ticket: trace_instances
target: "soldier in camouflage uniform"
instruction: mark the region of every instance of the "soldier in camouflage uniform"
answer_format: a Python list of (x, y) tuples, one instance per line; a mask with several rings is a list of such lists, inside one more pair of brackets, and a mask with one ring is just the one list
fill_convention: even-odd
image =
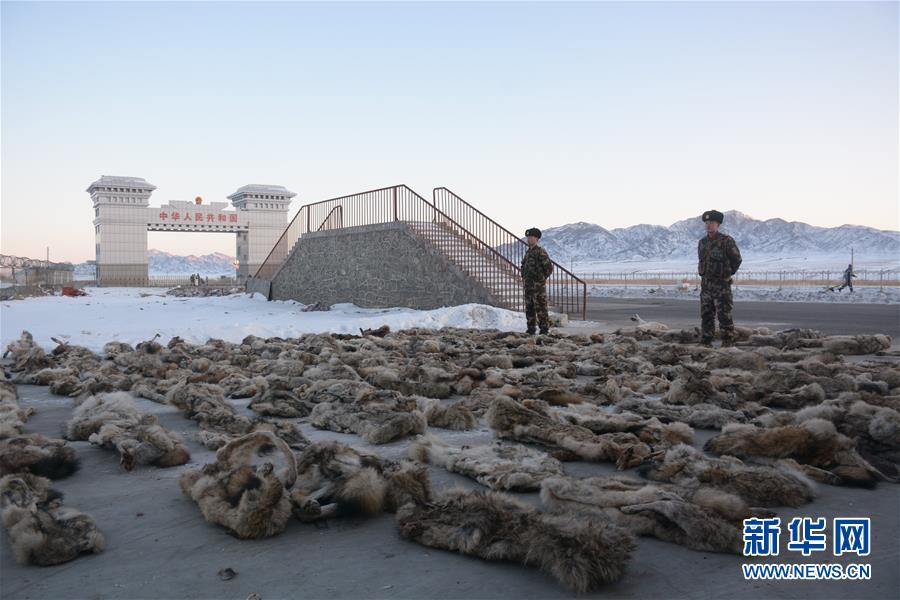
[(553, 266), (548, 254), (538, 243), (542, 232), (536, 228), (526, 230), (525, 236), (529, 247), (522, 259), (521, 268), (524, 286), (524, 295), (527, 324), (527, 333), (535, 334), (535, 326), (539, 324), (540, 334), (547, 334), (549, 330), (549, 321), (546, 291), (546, 281), (553, 272)]
[(710, 345), (714, 336), (716, 316), (718, 318), (722, 341), (722, 346), (732, 346), (734, 342), (734, 327), (732, 315), (733, 301), (731, 286), (733, 276), (741, 265), (742, 259), (736, 241), (731, 237), (718, 231), (724, 219), (724, 215), (720, 211), (712, 210), (703, 213), (702, 219), (706, 226), (707, 235), (699, 241), (698, 247), (699, 271), (701, 278), (701, 335), (703, 344)]

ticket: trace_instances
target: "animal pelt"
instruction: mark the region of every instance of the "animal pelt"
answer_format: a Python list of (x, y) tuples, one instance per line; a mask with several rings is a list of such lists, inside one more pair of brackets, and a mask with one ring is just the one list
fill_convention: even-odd
[(822, 334), (816, 330), (808, 329), (795, 328), (777, 331), (773, 334), (769, 333), (763, 333), (751, 335), (749, 339), (749, 345), (754, 346), (772, 346), (783, 349), (793, 349), (805, 347), (812, 347), (821, 346), (821, 342)]
[(693, 443), (694, 433), (690, 426), (680, 422), (663, 423), (654, 417), (646, 418), (630, 413), (611, 413), (591, 404), (550, 408), (548, 412), (560, 420), (582, 426), (597, 434), (620, 432), (633, 433), (643, 442), (651, 446), (654, 450), (684, 443)]
[(730, 422), (747, 422), (748, 416), (754, 416), (768, 410), (756, 405), (745, 403), (740, 410), (731, 410), (708, 404), (697, 404), (692, 406), (682, 405), (673, 405), (661, 401), (641, 398), (627, 398), (618, 403), (617, 407), (620, 411), (632, 413), (649, 418), (654, 417), (663, 422), (682, 422), (699, 429), (719, 429)]
[(788, 393), (780, 392), (776, 392), (761, 398), (760, 403), (771, 407), (782, 408), (798, 409), (806, 406), (819, 404), (825, 400), (826, 396), (825, 391), (820, 384), (815, 382), (800, 387), (795, 391)]
[(372, 444), (382, 444), (408, 435), (424, 433), (427, 426), (426, 418), (418, 409), (414, 399), (389, 390), (380, 390), (370, 402), (349, 403), (332, 403), (328, 402), (317, 404), (310, 416), (310, 422), (317, 428), (346, 433), (356, 433)]
[(27, 331), (23, 331), (21, 337), (8, 345), (3, 355), (3, 359), (9, 356), (12, 363), (10, 370), (15, 373), (19, 373), (24, 372), (26, 375), (39, 370), (55, 366), (53, 362), (39, 346), (34, 342), (32, 334)]
[(635, 545), (632, 536), (622, 529), (603, 520), (590, 520), (571, 515), (552, 515), (540, 513), (533, 508), (507, 495), (495, 492), (452, 490), (442, 494), (427, 504), (408, 503), (398, 511), (397, 520), (401, 536), (429, 547), (440, 548), (489, 560), (507, 560), (535, 567), (553, 576), (566, 587), (577, 592), (586, 592), (620, 579)]
[(494, 400), (498, 397), (502, 396), (515, 399), (521, 398), (522, 393), (520, 389), (511, 385), (505, 385), (498, 389), (486, 387), (479, 387), (473, 390), (468, 396), (464, 397), (460, 400), (461, 405), (467, 408), (476, 416), (482, 416), (487, 412)]
[(880, 351), (889, 349), (892, 342), (891, 337), (883, 334), (877, 334), (875, 335), (835, 336), (829, 336), (821, 340), (823, 349), (834, 354), (855, 355), (873, 354)]
[(546, 408), (537, 402), (525, 400), (522, 404), (504, 396), (496, 398), (486, 416), (489, 425), (498, 437), (546, 446), (552, 455), (563, 460), (579, 459), (596, 462), (613, 462), (620, 470), (641, 464), (651, 454), (651, 448), (631, 433), (613, 433), (598, 435), (584, 427), (559, 421), (546, 413)]
[(796, 425), (768, 428), (761, 428), (750, 425), (732, 424), (724, 427), (720, 435), (710, 439), (705, 445), (705, 449), (718, 455), (731, 455), (741, 459), (758, 457), (771, 458), (791, 458), (800, 463), (828, 471), (839, 478), (842, 484), (866, 487), (873, 487), (879, 479), (885, 479), (885, 475), (878, 471), (858, 454), (851, 439), (839, 433), (832, 422), (815, 418)]
[(700, 551), (740, 553), (742, 549), (741, 520), (757, 514), (736, 496), (709, 488), (691, 489), (660, 485), (621, 476), (577, 479), (566, 477), (546, 479), (541, 485), (541, 501), (550, 511), (580, 513), (586, 518), (605, 519), (639, 536), (649, 536)]
[(738, 403), (733, 395), (723, 393), (715, 389), (710, 382), (710, 374), (701, 364), (687, 364), (679, 366), (679, 376), (672, 382), (666, 395), (666, 401), (671, 404), (683, 404), (687, 405), (710, 404), (728, 409), (735, 409)]
[(233, 407), (226, 401), (223, 388), (213, 384), (181, 382), (170, 389), (166, 396), (167, 402), (181, 410), (186, 418), (197, 421), (202, 428), (235, 435), (242, 435), (252, 431), (254, 424), (252, 420), (242, 415), (238, 415)]
[(95, 445), (106, 448), (114, 448), (120, 453), (120, 465), (128, 472), (138, 465), (152, 465), (160, 467), (171, 467), (186, 463), (191, 457), (180, 439), (160, 425), (155, 415), (141, 413), (131, 396), (125, 392), (115, 392), (90, 397), (77, 407), (67, 425), (67, 440), (86, 440)]
[(712, 352), (706, 358), (707, 367), (711, 369), (722, 369), (729, 368), (750, 371), (758, 371), (766, 368), (767, 363), (764, 357), (759, 353), (736, 348), (723, 348)]
[(64, 440), (48, 438), (39, 434), (28, 434), (9, 438), (0, 441), (0, 475), (28, 472), (38, 476), (53, 479), (57, 479), (69, 476), (78, 470), (79, 462), (74, 449), (68, 445)]
[(0, 380), (0, 439), (16, 436), (21, 433), (26, 421), (34, 412), (33, 408), (23, 409), (18, 406), (18, 397), (16, 385), (4, 376)]
[(409, 456), (415, 460), (432, 464), (469, 477), (494, 490), (509, 491), (526, 491), (539, 489), (541, 481), (549, 477), (560, 476), (564, 474), (561, 463), (544, 452), (518, 444), (511, 444), (500, 442), (488, 445), (474, 446), (453, 446), (432, 435), (418, 437), (409, 447)]
[(419, 409), (425, 416), (428, 426), (461, 431), (474, 429), (477, 425), (477, 420), (473, 413), (460, 402), (446, 404), (435, 398), (415, 397)]
[(789, 425), (796, 425), (811, 419), (824, 419), (833, 423), (839, 432), (855, 440), (858, 452), (877, 469), (886, 475), (895, 478), (900, 474), (900, 412), (889, 407), (877, 406), (858, 399), (860, 394), (844, 393), (837, 398), (793, 412), (785, 411), (760, 417), (753, 423), (769, 428)]
[(314, 381), (310, 385), (302, 386), (296, 390), (299, 399), (304, 402), (315, 404), (327, 402), (332, 403), (361, 403), (370, 401), (374, 399), (378, 390), (367, 382), (342, 379), (326, 379)]
[[(227, 531), (238, 538), (249, 539), (273, 536), (284, 530), (291, 515), (290, 490), (297, 478), (297, 464), (293, 453), (281, 439), (269, 432), (254, 432), (230, 442), (217, 451), (215, 462), (207, 464), (201, 469), (189, 469), (181, 475), (179, 483), (183, 493), (197, 503), (205, 519), (209, 522), (223, 526)], [(286, 466), (280, 473), (276, 473), (273, 463), (267, 462), (255, 467), (251, 464), (260, 450), (269, 450), (272, 446), (280, 451), (286, 462)]]
[(28, 473), (17, 473), (0, 478), (0, 507), (3, 523), (7, 530), (16, 560), (21, 563), (46, 566), (60, 564), (77, 558), (81, 553), (101, 553), (105, 547), (105, 539), (90, 516), (77, 510), (62, 506), (62, 494), (52, 489), (50, 480)]
[(254, 382), (258, 393), (253, 397), (249, 405), (251, 409), (261, 415), (288, 418), (306, 417), (312, 411), (312, 404), (300, 399), (294, 391), (296, 386), (280, 382), (278, 377), (274, 376), (266, 377), (255, 377)]
[(375, 514), (385, 511), (394, 511), (400, 506), (409, 502), (423, 503), (429, 500), (431, 492), (427, 469), (412, 464), (383, 460), (376, 456), (361, 452), (341, 443), (330, 441), (311, 444), (298, 456), (298, 477), (291, 494), (294, 515), (302, 521), (312, 521), (354, 513)]
[(643, 467), (640, 471), (651, 480), (672, 483), (684, 487), (696, 489), (706, 485), (737, 495), (749, 504), (756, 506), (786, 506), (797, 507), (812, 501), (815, 496), (815, 490), (811, 481), (800, 471), (777, 461), (770, 465), (747, 465), (735, 457), (710, 458), (689, 445), (678, 445), (668, 450), (664, 456)]

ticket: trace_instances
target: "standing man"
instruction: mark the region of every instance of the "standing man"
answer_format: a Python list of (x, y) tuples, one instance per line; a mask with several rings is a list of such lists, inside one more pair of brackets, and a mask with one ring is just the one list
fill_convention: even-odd
[(732, 277), (741, 265), (742, 259), (735, 239), (718, 231), (725, 217), (721, 212), (714, 210), (704, 212), (701, 220), (705, 223), (707, 235), (698, 242), (699, 273), (701, 277), (701, 343), (710, 347), (715, 333), (715, 322), (718, 317), (723, 347), (734, 346), (733, 301), (731, 286)]
[(853, 267), (850, 263), (847, 268), (843, 274), (843, 281), (842, 285), (838, 289), (838, 291), (842, 291), (845, 287), (849, 287), (851, 294), (853, 291), (852, 278), (857, 277), (853, 271)]
[(553, 272), (553, 265), (547, 252), (538, 244), (541, 237), (541, 230), (532, 227), (525, 232), (526, 240), (529, 247), (522, 259), (521, 268), (524, 287), (524, 297), (527, 322), (527, 333), (534, 335), (536, 324), (540, 327), (540, 334), (547, 334), (549, 330), (549, 319), (546, 292), (546, 281)]

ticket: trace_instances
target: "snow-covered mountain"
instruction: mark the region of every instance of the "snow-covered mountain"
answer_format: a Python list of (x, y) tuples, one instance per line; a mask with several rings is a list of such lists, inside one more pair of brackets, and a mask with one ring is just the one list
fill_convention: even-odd
[[(541, 243), (556, 261), (567, 263), (618, 260), (652, 260), (683, 259), (695, 255), (698, 240), (704, 235), (704, 225), (697, 216), (674, 223), (668, 227), (642, 224), (624, 228), (608, 230), (598, 225), (581, 222), (544, 230)], [(900, 262), (900, 231), (879, 230), (868, 227), (851, 225), (829, 228), (812, 226), (801, 222), (789, 222), (782, 219), (757, 220), (739, 211), (726, 211), (722, 231), (735, 238), (744, 255), (794, 256), (819, 255), (848, 256), (852, 246), (857, 255), (896, 257)]]
[[(179, 256), (151, 248), (148, 252), (148, 268), (150, 276), (188, 276), (197, 272), (203, 277), (235, 276), (234, 257), (217, 252), (200, 256), (193, 255)], [(87, 263), (76, 264), (75, 279), (90, 278), (94, 277), (94, 266)]]

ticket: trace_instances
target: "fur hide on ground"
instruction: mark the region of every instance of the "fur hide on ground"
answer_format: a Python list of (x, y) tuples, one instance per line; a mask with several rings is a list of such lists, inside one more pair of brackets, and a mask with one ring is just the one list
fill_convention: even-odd
[(539, 404), (527, 401), (520, 403), (506, 397), (498, 397), (493, 403), (487, 415), (488, 424), (499, 437), (523, 442), (540, 444), (551, 449), (551, 454), (561, 453), (560, 458), (576, 458), (594, 462), (613, 462), (620, 470), (641, 464), (651, 453), (651, 449), (631, 433), (616, 433), (597, 435), (585, 427), (558, 421), (544, 412)]
[[(283, 531), (291, 515), (290, 489), (296, 480), (297, 474), (296, 460), (290, 449), (280, 438), (269, 432), (255, 432), (232, 441), (218, 450), (215, 462), (206, 465), (201, 469), (189, 469), (182, 474), (179, 481), (182, 492), (198, 504), (206, 521), (223, 526), (235, 537), (247, 539), (273, 536)], [(259, 451), (271, 447), (281, 450), (287, 466), (282, 473), (276, 474), (274, 465), (269, 461), (255, 468), (251, 463)]]
[(676, 484), (683, 487), (695, 489), (704, 486), (714, 487), (736, 495), (753, 506), (787, 506), (796, 507), (811, 502), (815, 496), (815, 490), (811, 481), (801, 471), (777, 462), (772, 465), (749, 465), (731, 456), (720, 458), (711, 458), (690, 446), (678, 445), (667, 451), (665, 456), (641, 470), (651, 480)]
[(294, 516), (303, 521), (313, 521), (353, 513), (376, 514), (386, 510), (394, 511), (401, 505), (410, 502), (426, 502), (430, 497), (430, 482), (425, 468), (384, 460), (372, 455), (366, 454), (338, 442), (320, 442), (309, 445), (298, 457), (298, 478), (291, 493)]
[(872, 488), (878, 480), (886, 478), (859, 455), (855, 449), (853, 441), (837, 431), (833, 423), (820, 419), (810, 419), (799, 424), (772, 428), (761, 428), (750, 425), (731, 425), (724, 427), (721, 434), (709, 440), (704, 448), (718, 455), (731, 455), (741, 459), (758, 457), (769, 458), (790, 458), (807, 465), (826, 470), (838, 477), (843, 484)]
[(120, 463), (124, 469), (129, 471), (138, 465), (152, 465), (160, 467), (169, 467), (185, 464), (190, 458), (188, 451), (179, 438), (158, 424), (156, 416), (141, 413), (131, 396), (125, 392), (116, 392), (89, 397), (77, 408), (67, 426), (67, 440), (86, 440), (103, 448), (114, 448), (120, 453)]
[(311, 415), (311, 423), (317, 428), (346, 433), (356, 433), (372, 444), (382, 444), (408, 435), (424, 433), (427, 425), (426, 418), (418, 409), (414, 399), (402, 396), (397, 392), (382, 390), (377, 393), (375, 399), (369, 402), (347, 404), (343, 403), (323, 403), (317, 404)]
[(518, 444), (511, 444), (500, 442), (490, 445), (457, 447), (448, 444), (435, 436), (421, 436), (409, 447), (409, 456), (415, 460), (426, 462), (469, 477), (494, 490), (507, 491), (526, 491), (539, 489), (541, 481), (549, 477), (560, 476), (564, 474), (561, 463), (544, 452)]
[(41, 477), (56, 479), (67, 477), (77, 471), (79, 467), (79, 462), (74, 449), (67, 444), (64, 440), (47, 438), (39, 434), (28, 434), (9, 438), (0, 441), (0, 475), (28, 472)]
[(478, 492), (455, 490), (444, 493), (427, 504), (409, 503), (398, 511), (397, 520), (401, 536), (429, 547), (440, 548), (489, 560), (507, 560), (536, 567), (553, 576), (569, 589), (578, 592), (587, 592), (621, 578), (634, 546), (633, 538), (623, 530), (605, 521), (585, 519), (570, 515), (545, 515), (509, 496), (494, 492)]
[(101, 553), (105, 547), (105, 539), (90, 516), (74, 509), (62, 506), (62, 495), (51, 488), (51, 480), (31, 474), (20, 473), (3, 477), (0, 481), (0, 509), (4, 526), (7, 530), (16, 560), (20, 563), (46, 566), (60, 564), (77, 558), (81, 553)]
[(708, 487), (695, 490), (660, 485), (625, 477), (595, 477), (579, 479), (565, 477), (547, 479), (542, 483), (541, 496), (543, 504), (551, 510), (561, 512), (582, 512), (588, 517), (606, 519), (640, 536), (650, 536), (701, 551), (740, 553), (742, 549), (741, 520), (754, 514), (738, 497)]

